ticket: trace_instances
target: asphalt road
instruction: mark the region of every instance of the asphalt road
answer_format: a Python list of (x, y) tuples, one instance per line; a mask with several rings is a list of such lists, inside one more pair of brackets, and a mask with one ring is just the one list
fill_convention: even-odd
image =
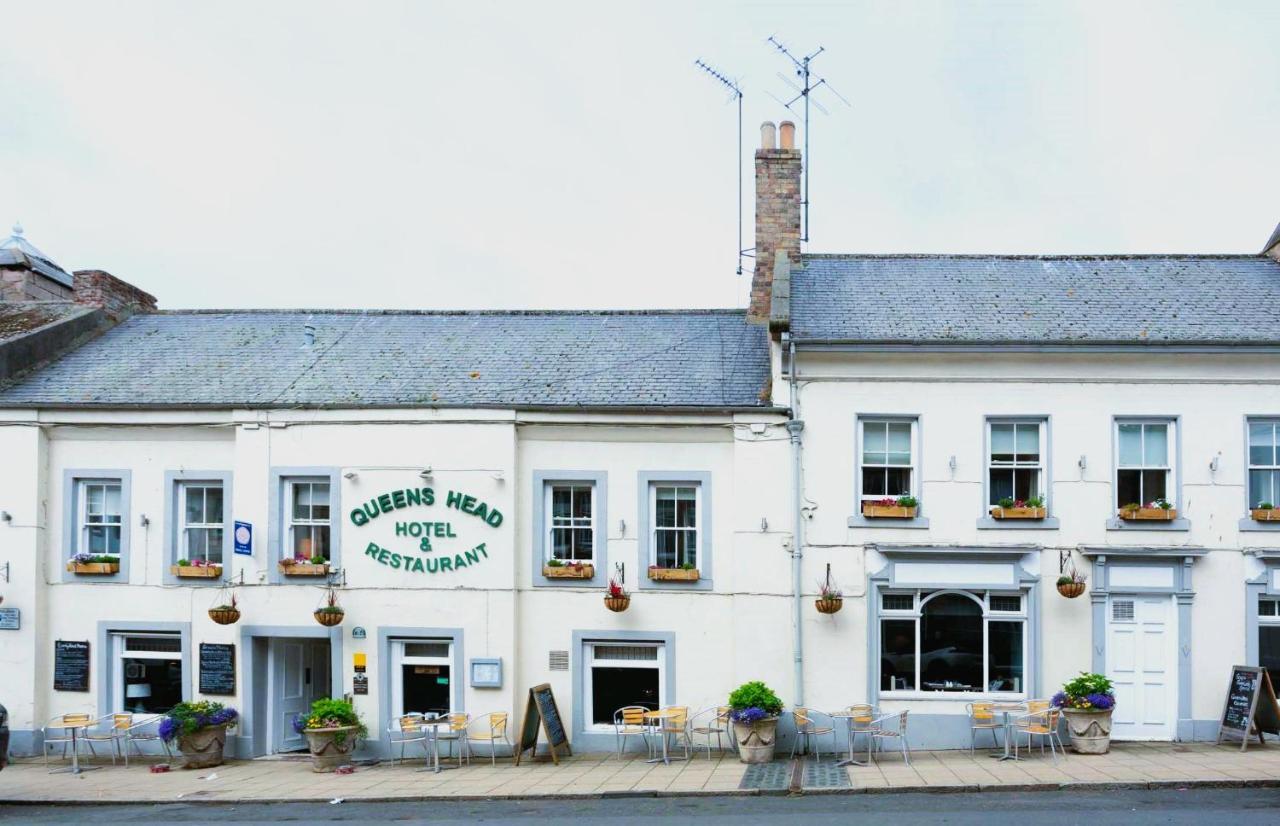
[(407, 803), (275, 804), (238, 805), (207, 803), (143, 805), (36, 806), (0, 804), (0, 822), (22, 824), (116, 823), (241, 825), (254, 824), (353, 822), (427, 823), (432, 824), (492, 822), (546, 826), (551, 823), (668, 824), (698, 822), (758, 824), (788, 818), (803, 818), (805, 825), (851, 823), (1029, 825), (1122, 823), (1126, 826), (1149, 824), (1280, 824), (1280, 789), (1164, 789), (1152, 791), (814, 795), (791, 797), (705, 797)]

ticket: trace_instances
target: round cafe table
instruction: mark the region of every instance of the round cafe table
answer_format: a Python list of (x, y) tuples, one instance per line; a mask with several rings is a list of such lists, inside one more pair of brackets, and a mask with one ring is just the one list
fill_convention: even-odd
[(875, 714), (855, 713), (846, 710), (841, 712), (827, 715), (834, 719), (843, 719), (846, 723), (848, 747), (848, 758), (838, 762), (836, 766), (852, 766), (865, 767), (867, 763), (856, 760), (854, 747), (856, 734), (854, 728), (854, 720), (861, 719), (869, 722), (875, 719)]
[(643, 715), (645, 720), (657, 726), (657, 730), (661, 738), (662, 750), (662, 757), (645, 760), (649, 763), (662, 762), (668, 765), (672, 759), (683, 760), (685, 757), (671, 757), (668, 752), (666, 732), (661, 730), (665, 720), (687, 713), (684, 709), (662, 709), (647, 712)]
[(87, 771), (95, 770), (102, 767), (96, 766), (80, 766), (78, 758), (78, 732), (86, 730), (93, 724), (92, 720), (81, 723), (63, 723), (61, 727), (70, 731), (72, 750), (72, 766), (55, 769), (49, 773), (69, 773), (77, 775)]
[(1004, 734), (1004, 749), (1002, 754), (994, 754), (988, 756), (1001, 761), (1019, 761), (1020, 758), (1010, 753), (1010, 742), (1013, 735), (1011, 714), (1018, 712), (1025, 712), (1027, 707), (1024, 703), (994, 703), (991, 708), (994, 713), (999, 713), (1003, 714)]
[[(459, 766), (446, 766), (441, 764), (439, 749), (439, 727), (451, 725), (447, 716), (429, 719), (424, 719), (419, 724), (424, 728), (429, 729), (429, 738), (432, 745), (432, 761), (430, 765), (418, 770), (418, 772), (429, 772), (437, 774), (445, 770), (454, 770)], [(461, 741), (458, 747), (462, 748)]]

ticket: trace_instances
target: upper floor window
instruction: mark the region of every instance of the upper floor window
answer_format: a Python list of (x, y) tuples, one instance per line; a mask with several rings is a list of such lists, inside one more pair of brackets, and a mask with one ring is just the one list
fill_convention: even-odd
[(1044, 485), (1044, 460), (1043, 449), (1045, 424), (1043, 420), (989, 422), (989, 453), (988, 457), (989, 497), (988, 505), (997, 505), (1002, 500), (1024, 501), (1043, 497)]
[(223, 563), (224, 501), (222, 483), (187, 482), (180, 485), (179, 535), (181, 544), (179, 555), (182, 559), (219, 564)]
[(321, 557), (328, 561), (331, 557), (330, 516), (330, 483), (305, 480), (290, 480), (287, 484), (288, 496), (289, 530), (288, 545), (292, 558), (301, 560)]
[(1254, 509), (1265, 503), (1275, 505), (1280, 502), (1280, 421), (1250, 421), (1248, 427), (1249, 436), (1248, 453), (1248, 486), (1249, 506)]
[(653, 531), (653, 564), (660, 568), (697, 568), (700, 534), (699, 515), (701, 500), (701, 486), (696, 484), (655, 484), (651, 486), (651, 507)]
[(1175, 424), (1171, 421), (1118, 421), (1117, 427), (1116, 505), (1120, 508), (1135, 503), (1145, 507), (1163, 500), (1177, 505), (1175, 500), (1174, 455)]
[(549, 532), (548, 541), (549, 559), (571, 562), (593, 562), (595, 546), (595, 486), (590, 483), (564, 483), (546, 484), (546, 524)]
[(122, 487), (119, 481), (80, 480), (78, 496), (79, 506), (79, 552), (95, 555), (119, 556), (121, 551), (121, 541), (123, 526)]
[(860, 497), (863, 501), (914, 495), (916, 482), (915, 459), (916, 430), (917, 424), (915, 420), (886, 420), (864, 419), (860, 421), (861, 431), (861, 478)]

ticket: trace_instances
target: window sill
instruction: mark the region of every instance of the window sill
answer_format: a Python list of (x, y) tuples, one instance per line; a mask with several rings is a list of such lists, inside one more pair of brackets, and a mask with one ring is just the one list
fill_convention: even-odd
[(1180, 517), (1168, 521), (1150, 520), (1123, 520), (1117, 517), (1112, 517), (1106, 521), (1106, 530), (1119, 532), (1132, 531), (1166, 531), (1185, 532), (1190, 530), (1190, 520)]
[(1238, 530), (1242, 532), (1261, 532), (1280, 531), (1280, 521), (1261, 521), (1255, 520), (1250, 517), (1243, 517), (1238, 524)]
[(868, 518), (858, 514), (848, 517), (847, 525), (849, 528), (888, 529), (928, 529), (930, 524), (928, 518), (918, 516), (910, 519), (886, 518)]
[(1058, 518), (1049, 516), (1042, 519), (996, 519), (989, 516), (977, 519), (977, 529), (984, 530), (1056, 530), (1060, 527)]

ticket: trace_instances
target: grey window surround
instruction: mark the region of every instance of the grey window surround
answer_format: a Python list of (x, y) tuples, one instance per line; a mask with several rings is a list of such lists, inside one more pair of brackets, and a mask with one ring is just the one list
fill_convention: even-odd
[[(1116, 415), (1111, 418), (1111, 468), (1109, 502), (1112, 514), (1105, 523), (1106, 531), (1144, 531), (1185, 532), (1190, 530), (1190, 520), (1184, 516), (1186, 505), (1183, 496), (1182, 423), (1180, 415)], [(1122, 423), (1163, 423), (1173, 423), (1175, 432), (1173, 448), (1174, 503), (1180, 515), (1171, 521), (1127, 521), (1119, 518), (1117, 497), (1118, 483), (1118, 426)]]
[[(848, 517), (847, 528), (895, 529), (929, 529), (929, 520), (925, 515), (925, 503), (923, 495), (923, 418), (917, 414), (888, 414), (860, 413), (854, 417), (854, 485), (853, 514)], [(914, 422), (916, 437), (913, 444), (912, 489), (918, 501), (917, 516), (911, 519), (868, 519), (861, 514), (862, 460), (862, 421)]]
[[(233, 471), (199, 471), (179, 470), (164, 472), (165, 503), (163, 580), (166, 585), (213, 586), (219, 587), (231, 577), (231, 563), (233, 558), (234, 528), (232, 489)], [(181, 543), (178, 534), (180, 520), (179, 515), (182, 505), (178, 498), (184, 482), (219, 482), (223, 489), (223, 507), (222, 576), (217, 578), (182, 578), (171, 573), (170, 568), (178, 560)]]
[(676, 664), (675, 653), (676, 633), (668, 631), (590, 630), (574, 630), (572, 634), (571, 671), (573, 683), (571, 693), (573, 703), (571, 740), (576, 745), (580, 745), (583, 751), (612, 751), (617, 748), (615, 734), (588, 730), (585, 721), (585, 676), (584, 671), (586, 660), (585, 648), (588, 643), (611, 642), (649, 642), (662, 644), (664, 649), (665, 694), (662, 705), (672, 705), (676, 703)]
[(470, 676), (467, 670), (464, 645), (464, 628), (405, 627), (385, 626), (379, 628), (377, 635), (378, 677), (381, 684), (379, 695), (378, 747), (379, 752), (387, 742), (385, 734), (391, 719), (391, 704), (392, 698), (391, 643), (396, 640), (448, 640), (452, 646), (451, 685), (452, 711), (461, 712), (465, 711), (466, 686)]
[(271, 467), (269, 481), (270, 509), (268, 519), (268, 553), (267, 566), (268, 582), (275, 584), (313, 585), (325, 579), (321, 577), (286, 577), (279, 573), (278, 561), (283, 558), (286, 529), (289, 522), (285, 512), (289, 504), (285, 491), (286, 483), (296, 481), (327, 481), (330, 486), (330, 571), (337, 571), (341, 566), (341, 532), (342, 528), (341, 479), (340, 467), (297, 466)]
[(1242, 532), (1269, 532), (1280, 531), (1280, 522), (1260, 522), (1253, 519), (1248, 515), (1251, 507), (1249, 481), (1249, 427), (1250, 423), (1280, 422), (1280, 416), (1270, 415), (1245, 415), (1243, 429), (1244, 440), (1243, 445), (1244, 472), (1243, 495), (1244, 516), (1238, 521), (1238, 530)]
[[(531, 579), (534, 587), (603, 587), (609, 578), (608, 561), (608, 472), (572, 470), (571, 471), (535, 470), (533, 474), (531, 507), (532, 513), (531, 527), (532, 535)], [(594, 577), (587, 579), (549, 579), (541, 573), (546, 554), (547, 527), (545, 523), (546, 506), (545, 499), (547, 486), (555, 483), (589, 483), (593, 485), (593, 501), (595, 510), (593, 563), (595, 567)]]
[(98, 669), (97, 692), (99, 716), (121, 711), (124, 707), (123, 698), (115, 696), (113, 657), (114, 653), (110, 638), (114, 634), (166, 633), (178, 635), (181, 641), (181, 659), (183, 672), (182, 687), (182, 699), (189, 702), (192, 698), (195, 675), (192, 669), (192, 651), (191, 622), (133, 621), (97, 621)]
[(1245, 664), (1256, 666), (1260, 664), (1260, 630), (1259, 599), (1264, 596), (1273, 597), (1280, 597), (1280, 589), (1273, 587), (1275, 571), (1280, 570), (1280, 550), (1253, 551), (1263, 566), (1263, 572), (1256, 577), (1245, 582), (1246, 602), (1245, 606), (1246, 654)]
[[(988, 415), (983, 418), (982, 457), (982, 491), (983, 515), (977, 519), (977, 528), (981, 530), (1056, 530), (1060, 528), (1059, 518), (1053, 515), (1054, 501), (1052, 490), (1052, 417), (1047, 414), (1032, 415)], [(1045, 498), (1046, 518), (1041, 520), (999, 520), (990, 516), (990, 427), (992, 423), (1043, 423), (1044, 443), (1040, 446), (1042, 458), (1042, 494)]]
[[(637, 476), (638, 498), (637, 538), (639, 570), (634, 579), (637, 590), (682, 590), (713, 591), (713, 519), (711, 474), (706, 471), (640, 471)], [(692, 582), (650, 580), (648, 576), (648, 568), (653, 562), (652, 532), (653, 515), (650, 511), (650, 490), (653, 485), (670, 482), (700, 485), (701, 506), (696, 518), (699, 523), (699, 545), (697, 552), (699, 580)]]
[[(131, 548), (132, 515), (131, 504), (131, 469), (117, 469), (75, 468), (63, 470), (63, 551), (58, 563), (61, 582), (117, 583), (129, 583), (132, 553)], [(79, 575), (66, 570), (68, 560), (79, 551), (80, 532), (78, 523), (80, 488), (80, 482), (94, 480), (117, 481), (120, 485), (121, 530), (119, 564), (118, 573), (106, 575)]]

